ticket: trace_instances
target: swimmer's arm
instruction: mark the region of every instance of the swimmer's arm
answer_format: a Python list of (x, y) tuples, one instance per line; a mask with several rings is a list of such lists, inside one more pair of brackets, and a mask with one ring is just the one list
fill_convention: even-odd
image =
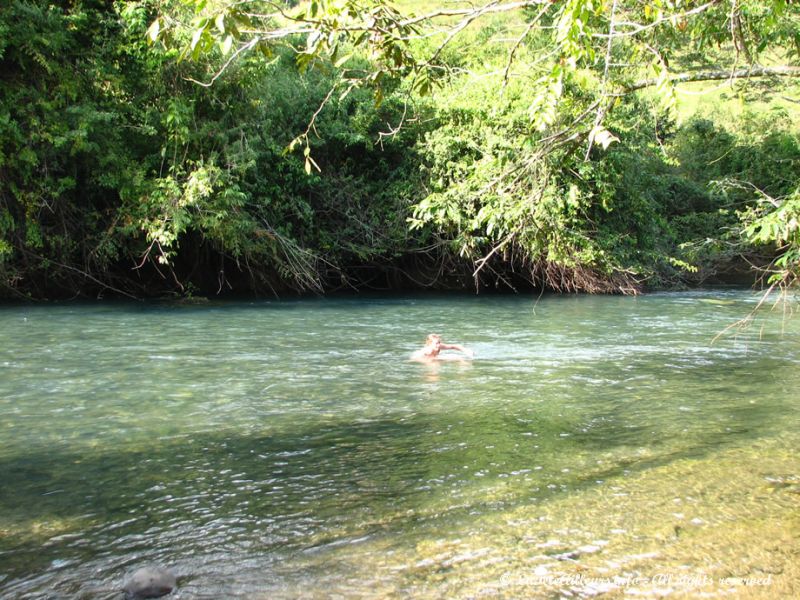
[(474, 357), (474, 352), (470, 349), (457, 344), (448, 344), (442, 343), (440, 347), (442, 349), (446, 349), (455, 350), (464, 353), (470, 357)]

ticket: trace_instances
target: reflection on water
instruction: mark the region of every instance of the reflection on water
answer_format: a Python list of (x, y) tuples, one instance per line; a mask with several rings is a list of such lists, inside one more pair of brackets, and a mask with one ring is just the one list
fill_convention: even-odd
[[(760, 326), (710, 342), (719, 331), (753, 307), (758, 298), (749, 293), (725, 291), (619, 297), (450, 297), (368, 298), (213, 304), (201, 307), (114, 304), (5, 307), (0, 310), (0, 596), (15, 598), (115, 598), (124, 576), (144, 564), (168, 564), (179, 576), (178, 598), (416, 597), (547, 597), (560, 594), (746, 594), (773, 598), (797, 595), (800, 479), (798, 463), (800, 324), (768, 316)], [(410, 363), (408, 356), (432, 330), (476, 350), (476, 360), (431, 364)]]

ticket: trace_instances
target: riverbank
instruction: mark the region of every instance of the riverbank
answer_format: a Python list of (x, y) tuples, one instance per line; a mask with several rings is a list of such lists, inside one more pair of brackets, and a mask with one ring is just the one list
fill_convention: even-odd
[(578, 273), (553, 267), (550, 273), (543, 273), (540, 266), (497, 263), (476, 277), (472, 261), (443, 259), (439, 262), (413, 256), (384, 264), (368, 264), (326, 269), (315, 275), (312, 286), (299, 288), (282, 279), (277, 272), (247, 271), (232, 262), (223, 270), (176, 264), (170, 278), (148, 266), (140, 270), (120, 265), (102, 282), (86, 274), (75, 273), (66, 288), (46, 278), (29, 285), (26, 291), (0, 288), (0, 302), (24, 301), (39, 302), (73, 300), (171, 300), (189, 303), (200, 303), (211, 300), (282, 299), (324, 296), (332, 297), (374, 293), (404, 295), (423, 292), (486, 294), (594, 293), (632, 295), (657, 292), (696, 289), (711, 286), (759, 287), (761, 274), (755, 264), (765, 264), (767, 258), (753, 256), (719, 264), (698, 274), (675, 274), (675, 279), (653, 279), (608, 275), (582, 270)]

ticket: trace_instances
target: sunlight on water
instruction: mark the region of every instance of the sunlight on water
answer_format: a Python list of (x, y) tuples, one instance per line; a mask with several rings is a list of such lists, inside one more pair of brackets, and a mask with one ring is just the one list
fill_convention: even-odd
[[(637, 297), (415, 297), (212, 303), (207, 305), (123, 304), (0, 307), (0, 596), (12, 598), (116, 598), (124, 577), (143, 564), (167, 564), (179, 575), (179, 598), (474, 597), (590, 597), (600, 594), (789, 597), (798, 594), (800, 451), (800, 320), (769, 313), (747, 329), (714, 336), (754, 307), (759, 297), (743, 291), (698, 291)], [(425, 365), (406, 360), (432, 331), (475, 349), (475, 361)]]

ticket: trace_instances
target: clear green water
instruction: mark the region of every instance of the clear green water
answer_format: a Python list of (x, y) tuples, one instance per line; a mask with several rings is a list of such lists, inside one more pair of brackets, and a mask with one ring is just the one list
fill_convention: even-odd
[[(636, 297), (440, 297), (368, 298), (213, 304), (199, 306), (110, 304), (0, 307), (0, 598), (115, 598), (127, 574), (148, 563), (170, 566), (179, 577), (178, 598), (547, 597), (639, 594), (782, 595), (797, 592), (800, 491), (800, 317), (787, 322), (774, 313), (747, 330), (712, 341), (713, 336), (754, 307), (758, 297), (743, 291), (706, 291)], [(405, 360), (433, 330), (476, 350), (474, 362), (422, 365)], [(727, 577), (768, 577), (760, 587)]]

